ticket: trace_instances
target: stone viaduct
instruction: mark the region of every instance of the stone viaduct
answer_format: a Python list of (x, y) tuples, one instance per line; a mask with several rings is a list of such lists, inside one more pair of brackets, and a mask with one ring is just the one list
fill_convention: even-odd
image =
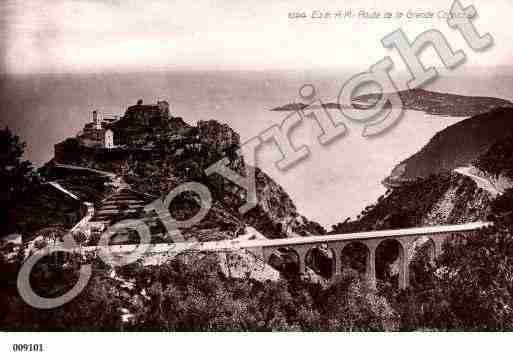
[[(342, 261), (344, 250), (350, 245), (358, 245), (365, 250), (365, 274), (368, 281), (373, 288), (376, 284), (376, 254), (378, 248), (386, 243), (393, 243), (398, 249), (399, 274), (398, 283), (401, 290), (409, 286), (409, 266), (418, 244), (429, 244), (429, 254), (432, 260), (442, 252), (442, 246), (444, 242), (458, 239), (471, 240), (474, 233), (494, 223), (490, 222), (473, 222), (456, 225), (440, 225), (436, 226), (339, 234), (278, 239), (268, 239), (258, 233), (251, 233), (245, 234), (232, 240), (201, 242), (158, 243), (145, 245), (144, 253), (151, 256), (161, 256), (162, 262), (179, 253), (190, 251), (203, 251), (207, 252), (226, 251), (245, 249), (262, 259), (266, 264), (271, 264), (271, 257), (283, 250), (296, 254), (299, 273), (305, 273), (309, 255), (314, 250), (321, 248), (324, 252), (331, 253), (331, 279), (342, 272), (343, 265)], [(127, 244), (125, 245), (109, 245), (109, 252), (118, 256), (128, 255), (137, 249), (138, 244)], [(96, 252), (102, 248), (96, 246), (79, 247), (80, 252)], [(40, 233), (34, 237), (42, 236), (46, 238), (53, 238), (50, 233)], [(59, 230), (54, 237), (62, 237), (65, 231)]]
[(378, 247), (386, 242), (394, 241), (399, 249), (399, 287), (403, 289), (409, 286), (409, 266), (418, 243), (429, 243), (431, 260), (437, 257), (442, 251), (442, 246), (445, 241), (460, 238), (468, 239), (472, 233), (493, 224), (490, 222), (475, 222), (457, 225), (445, 225), (426, 227), (353, 233), (320, 236), (279, 239), (267, 239), (243, 240), (238, 243), (238, 247), (245, 248), (262, 257), (266, 263), (270, 262), (271, 257), (277, 250), (284, 249), (295, 252), (298, 258), (299, 272), (304, 274), (307, 264), (307, 256), (313, 250), (321, 246), (332, 252), (332, 278), (342, 272), (342, 254), (346, 246), (356, 243), (362, 245), (366, 250), (366, 276), (371, 286), (375, 287), (376, 281), (376, 251)]

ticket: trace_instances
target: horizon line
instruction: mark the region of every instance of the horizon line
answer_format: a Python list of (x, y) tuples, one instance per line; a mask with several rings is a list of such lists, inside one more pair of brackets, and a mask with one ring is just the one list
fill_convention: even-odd
[[(119, 70), (113, 69), (83, 70), (55, 71), (14, 72), (0, 71), (0, 76), (42, 75), (91, 75), (114, 74), (135, 74), (148, 73), (179, 72), (189, 73), (198, 72), (238, 72), (242, 73), (277, 72), (310, 72), (314, 71), (321, 72), (343, 70), (354, 70), (358, 72), (365, 72), (355, 65), (349, 66), (331, 67), (285, 68), (245, 68), (186, 68), (156, 68)], [(504, 69), (509, 69), (513, 70), (513, 65), (472, 65), (461, 69), (464, 70), (477, 69), (481, 70)], [(445, 70), (444, 66), (431, 66), (438, 70)], [(400, 73), (408, 74), (408, 70), (399, 70)]]

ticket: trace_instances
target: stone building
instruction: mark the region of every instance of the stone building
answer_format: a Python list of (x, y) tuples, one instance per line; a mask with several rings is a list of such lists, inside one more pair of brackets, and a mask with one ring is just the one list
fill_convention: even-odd
[(86, 147), (113, 148), (115, 147), (114, 140), (114, 133), (110, 126), (115, 120), (111, 119), (104, 121), (101, 113), (96, 110), (92, 112), (92, 121), (85, 124), (83, 130), (78, 134), (77, 139), (79, 140), (80, 144)]
[(170, 112), (169, 103), (166, 101), (159, 101), (155, 104), (144, 104), (142, 100), (139, 100), (136, 105), (130, 106), (123, 117), (123, 123), (129, 126), (133, 126), (152, 127), (165, 125), (170, 116)]
[[(153, 104), (145, 104), (140, 99), (137, 104), (129, 107), (123, 116), (105, 114), (97, 110), (92, 111), (90, 119), (79, 133), (72, 139), (67, 140), (55, 145), (55, 156), (63, 160), (76, 158), (80, 152), (91, 150), (91, 151), (115, 149), (119, 152), (123, 150), (144, 147), (149, 148), (148, 143), (152, 138), (156, 138), (170, 131), (179, 133), (188, 127), (181, 118), (175, 118), (171, 116), (169, 103), (165, 101), (158, 101)], [(117, 151), (108, 151), (112, 154)]]

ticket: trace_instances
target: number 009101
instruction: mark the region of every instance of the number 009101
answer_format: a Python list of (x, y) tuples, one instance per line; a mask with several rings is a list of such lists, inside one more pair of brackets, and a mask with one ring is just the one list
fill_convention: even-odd
[(14, 352), (43, 352), (43, 345), (41, 344), (13, 344), (13, 346), (12, 348)]

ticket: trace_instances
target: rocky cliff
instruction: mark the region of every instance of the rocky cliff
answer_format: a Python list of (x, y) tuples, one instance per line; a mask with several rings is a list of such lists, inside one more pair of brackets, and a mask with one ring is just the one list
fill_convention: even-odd
[[(140, 148), (127, 146), (113, 151), (92, 150), (76, 148), (78, 155), (66, 160), (71, 164), (109, 171), (123, 176), (127, 183), (135, 190), (160, 197), (184, 182), (195, 181), (206, 185), (212, 193), (213, 199), (212, 209), (202, 222), (187, 232), (192, 236), (201, 233), (204, 239), (232, 237), (243, 230), (248, 224), (270, 238), (284, 237), (288, 235), (303, 235), (324, 233), (324, 229), (318, 224), (310, 221), (300, 214), (285, 190), (259, 168), (255, 169), (257, 189), (258, 205), (242, 216), (237, 209), (246, 202), (246, 191), (218, 174), (206, 175), (204, 170), (222, 158), (228, 158), (228, 167), (242, 176), (246, 176), (247, 165), (243, 157), (236, 152), (240, 146), (240, 136), (226, 124), (212, 120), (199, 122), (196, 126), (186, 126), (178, 133), (171, 128), (160, 127), (144, 134), (136, 134), (138, 138), (145, 138), (146, 143), (151, 143), (152, 147)], [(190, 218), (198, 208), (197, 199), (193, 195), (185, 194), (172, 202), (171, 211), (176, 218)]]

